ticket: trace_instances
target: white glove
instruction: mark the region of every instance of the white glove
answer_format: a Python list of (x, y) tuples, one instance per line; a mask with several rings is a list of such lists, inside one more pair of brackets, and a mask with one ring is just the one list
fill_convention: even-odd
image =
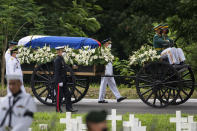
[(59, 83), (59, 86), (62, 87), (63, 87), (63, 82)]

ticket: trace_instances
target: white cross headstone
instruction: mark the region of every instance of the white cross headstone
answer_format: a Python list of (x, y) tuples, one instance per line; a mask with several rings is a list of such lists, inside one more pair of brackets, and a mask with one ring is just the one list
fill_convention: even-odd
[(112, 128), (112, 131), (116, 131), (116, 121), (118, 120), (122, 120), (122, 115), (116, 115), (116, 109), (112, 109), (111, 113), (112, 111), (111, 115), (109, 115), (107, 116), (107, 120), (111, 120), (112, 122), (112, 126), (111, 124)]
[(183, 126), (182, 123), (186, 123), (187, 122), (187, 118), (185, 117), (181, 117), (181, 111), (176, 111), (176, 117), (174, 118), (170, 118), (170, 122), (172, 123), (176, 123), (176, 131), (181, 131), (181, 127)]
[(182, 123), (181, 126), (181, 130), (188, 131), (197, 131), (197, 122), (194, 122), (193, 117), (194, 116), (188, 116), (188, 122), (186, 123)]
[(71, 116), (71, 112), (66, 112), (66, 118), (60, 118), (60, 123), (65, 124), (66, 124), (66, 131), (71, 131), (72, 129), (72, 123)]
[(76, 118), (77, 121), (77, 125), (78, 131), (83, 131), (87, 129), (86, 124), (83, 124), (82, 121), (82, 117), (78, 116)]
[(140, 122), (138, 118), (134, 118), (134, 116), (135, 115), (131, 114), (129, 116), (129, 121), (123, 121), (123, 130), (126, 131), (146, 131), (146, 127), (145, 126), (141, 126), (141, 120)]
[(48, 124), (39, 124), (40, 131), (41, 130), (48, 130)]

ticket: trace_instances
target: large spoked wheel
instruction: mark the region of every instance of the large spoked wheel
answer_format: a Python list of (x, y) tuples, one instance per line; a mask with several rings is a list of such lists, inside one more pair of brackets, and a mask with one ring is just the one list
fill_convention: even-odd
[[(37, 66), (34, 70), (31, 79), (31, 85), (32, 91), (36, 98), (42, 103), (48, 105), (55, 105), (56, 101), (56, 91), (57, 85), (55, 85), (53, 70), (53, 63), (51, 62), (52, 63), (48, 63)], [(67, 72), (65, 75), (65, 76), (67, 80), (67, 86), (69, 89), (70, 90), (72, 99), (71, 98), (72, 103), (75, 103), (81, 100), (86, 94), (88, 90), (89, 86), (89, 82), (88, 78), (76, 78), (76, 76), (74, 76), (74, 73), (71, 67), (67, 65), (65, 66)], [(64, 97), (63, 100), (64, 102)]]
[(180, 76), (180, 83), (181, 89), (180, 87), (180, 92), (176, 101), (171, 104), (175, 105), (178, 105), (186, 102), (192, 95), (194, 91), (195, 85), (195, 80), (194, 75), (190, 66), (186, 65), (183, 65), (182, 68), (178, 69), (177, 70)]
[(85, 77), (78, 77), (74, 76), (74, 73), (71, 67), (67, 65), (66, 67), (67, 71), (66, 78), (67, 76), (67, 87), (69, 87), (71, 94), (71, 99), (72, 103), (76, 103), (82, 99), (86, 94), (89, 88), (89, 80), (87, 76), (87, 78)]
[(55, 105), (56, 95), (56, 91), (54, 82), (53, 77), (53, 64), (51, 63), (45, 63), (47, 64), (43, 64), (36, 67), (35, 68), (31, 77), (31, 85), (32, 91), (35, 97), (42, 103), (48, 105)]
[(147, 64), (143, 67), (141, 69), (137, 75), (136, 78), (136, 86), (137, 92), (141, 100), (148, 105), (154, 107), (158, 108), (162, 108), (167, 106), (172, 103), (176, 100), (178, 96), (180, 91), (179, 86), (179, 78), (180, 80), (178, 73), (170, 64), (163, 62), (154, 62)]

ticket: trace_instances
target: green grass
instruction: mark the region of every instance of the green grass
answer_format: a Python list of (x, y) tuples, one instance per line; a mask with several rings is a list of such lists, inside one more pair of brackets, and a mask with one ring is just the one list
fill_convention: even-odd
[[(170, 118), (171, 117), (175, 117), (175, 114), (135, 114), (135, 118), (140, 118), (138, 119), (142, 122), (142, 126), (146, 126), (147, 127), (147, 131), (175, 131), (175, 124), (169, 122)], [(59, 114), (61, 113), (49, 112), (51, 113), (45, 112), (37, 112), (39, 113), (35, 113), (35, 115), (33, 123), (31, 127), (33, 128), (33, 131), (39, 131), (39, 124), (48, 124), (51, 129), (52, 127), (52, 131), (62, 131), (65, 129), (65, 125), (59, 123), (60, 118), (65, 118), (65, 113)], [(122, 131), (122, 121), (117, 121), (117, 131)], [(76, 118), (76, 116), (82, 116), (83, 120), (84, 121), (85, 117), (86, 114), (72, 114), (72, 118)], [(129, 119), (129, 113), (127, 113), (123, 115), (123, 119), (124, 121), (128, 121)], [(111, 121), (107, 121), (108, 123), (108, 128), (111, 129)], [(194, 116), (195, 121), (197, 121), (197, 115)], [(185, 117), (189, 116), (187, 114), (186, 114), (181, 115)]]

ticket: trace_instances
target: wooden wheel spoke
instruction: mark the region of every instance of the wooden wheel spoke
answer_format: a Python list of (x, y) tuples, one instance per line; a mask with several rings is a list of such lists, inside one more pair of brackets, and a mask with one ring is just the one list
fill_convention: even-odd
[(42, 81), (36, 80), (33, 82), (38, 83), (48, 83), (48, 81)]
[(41, 88), (45, 87), (45, 85), (41, 85), (43, 86), (40, 86), (34, 89), (36, 89), (37, 90)]
[(189, 72), (185, 73), (185, 74), (180, 77), (183, 78), (189, 74), (191, 73)]
[(141, 94), (142, 96), (149, 92), (153, 89), (153, 87), (147, 90), (143, 93)]
[(154, 97), (153, 105), (155, 105), (157, 96), (156, 93)]
[(78, 86), (82, 88), (87, 88), (85, 87), (87, 86), (76, 83), (76, 86)]
[(163, 94), (161, 95), (161, 99), (164, 95), (165, 99), (167, 99), (165, 93), (166, 95), (166, 93), (168, 89), (167, 89), (163, 92), (162, 88), (161, 91)]
[(180, 81), (167, 81), (169, 82), (164, 82), (162, 83), (163, 85), (168, 84), (173, 84), (180, 83)]
[(83, 94), (75, 87), (74, 87), (77, 92), (80, 93), (81, 96)]
[(189, 86), (189, 85), (183, 85), (183, 87), (181, 88), (190, 89), (192, 90), (194, 88)]
[(46, 90), (47, 92), (47, 88), (45, 88), (38, 96), (40, 97)]
[(36, 74), (36, 75), (48, 81), (49, 80), (45, 77), (37, 73)]
[(167, 102), (170, 98), (171, 94), (171, 89), (169, 89), (168, 97), (167, 98)]
[(148, 101), (152, 95), (153, 94), (153, 90), (146, 99), (145, 101)]
[(187, 96), (189, 96), (189, 94), (182, 89), (180, 90)]
[(145, 82), (153, 84), (152, 83), (152, 82), (139, 77), (136, 78), (138, 79)]
[(162, 85), (165, 86), (167, 88), (174, 90), (178, 90), (178, 88), (167, 85)]
[(177, 75), (178, 74), (174, 73), (173, 74), (164, 80), (162, 81), (164, 82), (168, 80)]
[(138, 86), (138, 88), (139, 88), (152, 87), (154, 85), (152, 84), (150, 85), (146, 85)]
[(49, 92), (47, 95), (48, 96), (46, 96), (44, 101), (46, 102), (49, 96)]

